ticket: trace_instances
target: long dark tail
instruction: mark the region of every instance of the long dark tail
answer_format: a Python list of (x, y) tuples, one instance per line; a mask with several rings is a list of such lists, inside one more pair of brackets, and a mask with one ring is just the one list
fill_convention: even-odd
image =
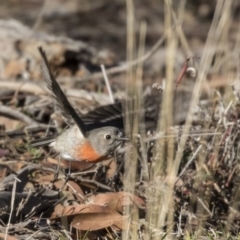
[(87, 132), (87, 127), (70, 103), (60, 87), (50, 69), (49, 63), (47, 59), (46, 55), (44, 51), (41, 47), (39, 47), (39, 51), (41, 55), (43, 60), (42, 71), (44, 78), (45, 81), (49, 90), (50, 90), (54, 100), (55, 104), (60, 110), (62, 115), (66, 120), (67, 124), (72, 118), (84, 136), (86, 136)]
[(54, 137), (46, 137), (48, 138), (39, 139), (35, 140), (31, 142), (30, 142), (29, 146), (32, 147), (39, 147), (48, 145), (56, 140), (55, 139)]

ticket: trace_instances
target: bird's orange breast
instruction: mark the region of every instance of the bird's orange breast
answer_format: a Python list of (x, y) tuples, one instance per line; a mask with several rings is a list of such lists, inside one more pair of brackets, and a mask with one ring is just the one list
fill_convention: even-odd
[(89, 142), (85, 142), (84, 144), (80, 146), (76, 149), (77, 151), (76, 158), (82, 161), (94, 162), (98, 162), (101, 161), (105, 159), (105, 157), (100, 155), (91, 145)]

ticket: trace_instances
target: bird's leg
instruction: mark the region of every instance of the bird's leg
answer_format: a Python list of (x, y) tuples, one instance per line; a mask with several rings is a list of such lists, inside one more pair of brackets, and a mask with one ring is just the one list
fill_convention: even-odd
[(71, 160), (69, 160), (69, 166), (68, 171), (66, 175), (66, 179), (65, 179), (64, 183), (59, 191), (60, 192), (61, 192), (70, 178), (71, 172)]
[(60, 166), (60, 154), (58, 158), (58, 163), (56, 171), (54, 175), (54, 177), (53, 182), (54, 182), (58, 179)]
[(94, 174), (92, 179), (96, 179), (98, 172), (101, 167), (103, 167), (103, 164), (100, 162), (96, 164), (95, 170), (95, 174)]
[(68, 181), (70, 177), (71, 173), (71, 162), (73, 161), (69, 160), (69, 166), (67, 175), (67, 179), (66, 180)]

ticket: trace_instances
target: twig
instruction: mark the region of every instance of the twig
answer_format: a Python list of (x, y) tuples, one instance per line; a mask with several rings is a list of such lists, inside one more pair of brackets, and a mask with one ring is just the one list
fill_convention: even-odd
[[(73, 177), (81, 175), (85, 175), (91, 173), (95, 173), (98, 171), (95, 169), (93, 170), (86, 171), (80, 172), (72, 173), (71, 172), (70, 177)], [(90, 167), (92, 167), (91, 165)]]
[(39, 27), (40, 26), (41, 26), (43, 18), (44, 12), (46, 9), (49, 2), (50, 1), (44, 0), (40, 10), (38, 14), (35, 22), (32, 28), (32, 29), (36, 31)]
[[(4, 81), (0, 79), (0, 89), (4, 88), (12, 90), (18, 90), (20, 87), (21, 92), (34, 93), (32, 94), (38, 95), (42, 95), (47, 93), (47, 89), (43, 84), (39, 84), (29, 81), (25, 82), (24, 84), (14, 80), (10, 79), (8, 80), (10, 81)], [(82, 89), (65, 89), (63, 88), (65, 93), (67, 96), (79, 98), (80, 95), (81, 97), (91, 101), (95, 100), (101, 104), (107, 104), (109, 103), (109, 99), (107, 95), (102, 93), (98, 93), (86, 91)], [(68, 79), (70, 78), (65, 78)]]
[(76, 179), (84, 183), (90, 183), (96, 185), (96, 186), (109, 191), (113, 191), (114, 190), (110, 187), (101, 183), (96, 181), (96, 180), (89, 179), (85, 179), (79, 176), (80, 177), (76, 177)]
[[(166, 36), (170, 30), (169, 28), (169, 31), (166, 31), (163, 36), (159, 39), (151, 49), (150, 51), (140, 58), (137, 59), (131, 62), (125, 63), (124, 65), (111, 68), (105, 71), (107, 75), (123, 72), (132, 67), (140, 63), (140, 62), (144, 62), (154, 55), (155, 53), (165, 40)], [(79, 78), (78, 77), (71, 79), (78, 82), (80, 82), (87, 81), (91, 79), (91, 80), (96, 79), (102, 79), (103, 76), (101, 71), (97, 73), (85, 77)], [(63, 76), (61, 79), (59, 76), (59, 82), (60, 82), (64, 80)], [(178, 25), (176, 24), (171, 27), (174, 28)]]
[(79, 192), (78, 192), (67, 182), (66, 184), (68, 187), (69, 188), (72, 190), (75, 195), (76, 193), (76, 196), (78, 196), (83, 200), (84, 200), (84, 196)]
[(15, 178), (12, 191), (11, 205), (11, 209), (9, 218), (5, 234), (5, 238), (3, 239), (7, 240), (8, 236), (8, 230), (10, 226), (12, 214), (13, 213), (14, 205), (15, 200), (16, 192), (17, 181), (20, 181), (16, 178)]
[(51, 128), (52, 129), (56, 129), (56, 126), (52, 125), (42, 124), (37, 125), (39, 126), (26, 126), (25, 128), (21, 129), (19, 129), (11, 131), (5, 131), (4, 133), (0, 134), (0, 139), (3, 138), (5, 138), (7, 136), (12, 138), (13, 137), (19, 137), (26, 136), (26, 131), (29, 134), (35, 134), (39, 132), (44, 131), (47, 129)]
[(198, 153), (202, 147), (202, 145), (199, 145), (199, 146), (191, 158), (187, 163), (186, 165), (181, 172), (178, 177), (176, 181), (175, 182), (175, 186), (176, 184), (184, 173), (189, 166), (195, 158)]
[(26, 115), (18, 111), (8, 107), (4, 106), (0, 106), (0, 115), (3, 115), (15, 118), (16, 119), (20, 120), (24, 122), (29, 125), (37, 125), (38, 123)]
[[(174, 134), (164, 135), (164, 132), (159, 132), (161, 133), (157, 133), (155, 136), (151, 136), (151, 137), (145, 139), (144, 142), (150, 142), (150, 141), (159, 139), (176, 137), (176, 138), (179, 137), (179, 134), (175, 133), (177, 134), (172, 133)], [(181, 136), (194, 137), (198, 137), (211, 136), (222, 135), (222, 132), (211, 132), (207, 133), (193, 133), (185, 134), (181, 134)]]
[[(42, 230), (40, 229), (36, 231), (25, 240), (33, 239), (33, 236), (40, 232)], [(28, 221), (29, 221), (29, 220), (28, 219)]]
[(109, 82), (106, 72), (105, 66), (103, 65), (101, 65), (101, 69), (103, 74), (107, 89), (108, 90), (109, 96), (111, 103), (114, 103), (114, 100), (111, 88)]
[(211, 217), (213, 214), (212, 213), (206, 205), (204, 201), (197, 195), (195, 195), (198, 201), (202, 206), (208, 213)]
[(30, 93), (39, 94), (45, 94), (46, 92), (45, 87), (44, 89), (43, 84), (38, 84), (32, 81), (25, 81), (24, 83), (21, 81), (17, 81), (12, 79), (8, 79), (8, 81), (4, 81), (2, 78), (0, 81), (0, 89), (3, 88), (9, 89), (12, 90), (19, 90), (19, 87), (21, 91)]

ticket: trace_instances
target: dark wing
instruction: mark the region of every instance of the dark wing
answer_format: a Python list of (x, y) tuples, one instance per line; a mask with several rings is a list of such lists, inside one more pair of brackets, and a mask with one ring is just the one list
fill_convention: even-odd
[(88, 125), (88, 128), (92, 129), (94, 128), (108, 126), (112, 126), (116, 127), (120, 129), (123, 129), (123, 120), (122, 109), (122, 105), (120, 102), (116, 102), (118, 103), (115, 103), (98, 107), (93, 110), (82, 116), (83, 121)]
[[(82, 116), (82, 118), (87, 125), (91, 129), (98, 127), (109, 126), (114, 126), (123, 129), (124, 127), (124, 119), (126, 116), (126, 100), (123, 100), (120, 102), (98, 107), (93, 110)], [(143, 125), (145, 123), (145, 129), (152, 131), (156, 130), (159, 118), (161, 107), (162, 99), (163, 95), (162, 92), (156, 91), (152, 91), (151, 94), (144, 96), (144, 107), (140, 109), (141, 113), (144, 117)], [(180, 125), (185, 122), (191, 97), (191, 92), (181, 90), (181, 91), (174, 92), (173, 101), (173, 119), (174, 125)], [(137, 114), (138, 112), (137, 110), (133, 110), (130, 114)]]
[[(124, 119), (128, 113), (126, 113), (126, 104), (127, 104), (126, 100), (122, 100), (121, 102), (118, 102), (111, 104), (98, 107), (93, 110), (82, 116), (83, 121), (88, 125), (88, 128), (92, 129), (98, 127), (108, 126), (112, 126), (116, 127), (120, 129), (124, 129)], [(146, 124), (146, 129), (149, 130), (154, 130), (156, 127), (157, 120), (159, 111), (159, 101), (157, 105), (156, 103), (153, 105), (145, 104), (145, 108), (140, 109), (141, 113), (144, 114), (145, 112), (145, 119), (144, 124)], [(138, 114), (138, 110), (134, 110), (129, 114)], [(129, 102), (132, 100), (128, 100)]]
[(56, 137), (57, 136), (53, 137), (55, 136), (50, 136), (48, 137), (47, 137), (40, 139), (35, 140), (30, 142), (30, 147), (35, 147), (46, 146), (55, 141)]
[(60, 110), (62, 115), (66, 120), (66, 122), (71, 119), (74, 121), (84, 136), (86, 137), (87, 128), (85, 124), (76, 112), (72, 106), (69, 102), (59, 85), (56, 80), (50, 69), (49, 63), (47, 59), (46, 55), (44, 51), (41, 47), (39, 47), (39, 51), (43, 59), (42, 71), (43, 73), (44, 79), (47, 84), (48, 89), (50, 90), (54, 99), (55, 103), (55, 104)]
[[(149, 129), (153, 128), (154, 129), (157, 125), (159, 118), (161, 118), (161, 113), (163, 98), (163, 93), (156, 90), (153, 90), (151, 94), (152, 95), (147, 95), (145, 98), (144, 106), (145, 110), (145, 116), (146, 130), (148, 125)], [(173, 124), (176, 125), (180, 125), (184, 124), (186, 119), (190, 102), (192, 94), (192, 92), (184, 90), (185, 89), (180, 89), (178, 90), (173, 92), (173, 97), (172, 95), (173, 103), (173, 108), (171, 111), (173, 119)]]

